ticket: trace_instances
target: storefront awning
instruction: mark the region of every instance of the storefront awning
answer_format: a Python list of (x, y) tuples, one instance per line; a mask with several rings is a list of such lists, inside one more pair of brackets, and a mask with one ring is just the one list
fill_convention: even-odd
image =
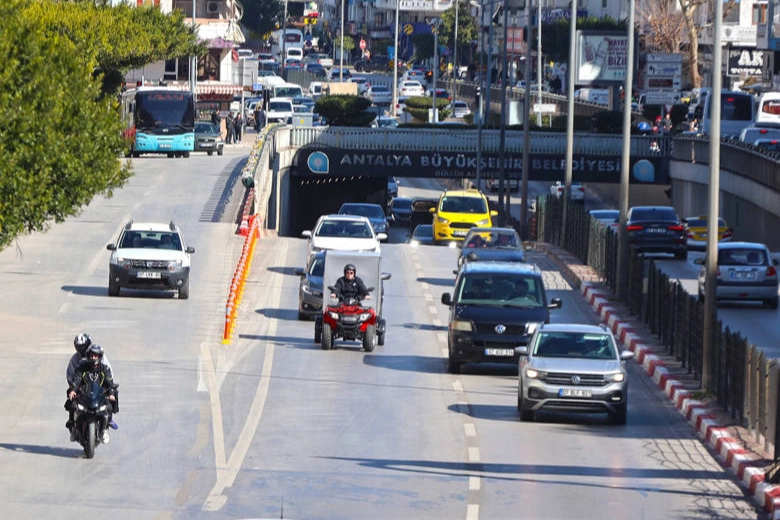
[(244, 88), (240, 85), (217, 83), (204, 82), (196, 84), (196, 94), (199, 100), (226, 101), (232, 101), (233, 97), (241, 93)]

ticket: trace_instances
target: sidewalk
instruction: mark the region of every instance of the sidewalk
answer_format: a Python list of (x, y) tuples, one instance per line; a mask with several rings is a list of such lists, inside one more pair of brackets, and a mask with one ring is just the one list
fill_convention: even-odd
[(652, 333), (647, 326), (630, 313), (622, 303), (614, 300), (611, 290), (602, 282), (594, 271), (569, 252), (559, 247), (544, 243), (531, 243), (532, 248), (542, 251), (559, 265), (564, 276), (584, 297), (625, 348), (634, 352), (636, 360), (677, 408), (689, 421), (700, 437), (717, 455), (723, 467), (728, 469), (774, 520), (780, 520), (780, 485), (764, 483), (764, 473), (773, 460), (773, 455), (765, 450), (763, 442), (758, 442), (750, 431), (734, 423), (730, 416), (719, 408), (716, 402), (701, 395), (699, 382), (693, 378), (674, 356), (668, 355), (665, 348)]

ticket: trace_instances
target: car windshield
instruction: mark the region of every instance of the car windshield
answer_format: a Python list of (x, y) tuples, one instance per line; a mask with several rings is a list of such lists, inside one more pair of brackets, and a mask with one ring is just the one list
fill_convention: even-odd
[(397, 209), (411, 209), (412, 200), (408, 199), (397, 199), (399, 198), (392, 200), (392, 208)]
[(390, 92), (389, 88), (385, 86), (374, 86), (370, 88), (373, 93), (385, 93)]
[(195, 128), (195, 132), (204, 134), (209, 133), (217, 133), (216, 126), (212, 123), (196, 123)]
[(385, 218), (384, 212), (380, 206), (372, 205), (343, 205), (339, 213), (341, 214), (356, 215), (372, 218)]
[(760, 249), (752, 248), (731, 248), (727, 249), (720, 249), (718, 253), (718, 265), (731, 266), (755, 266), (770, 265), (765, 251)]
[(536, 337), (532, 350), (532, 354), (537, 357), (599, 359), (605, 360), (617, 358), (616, 347), (610, 335), (602, 333), (562, 332), (540, 332)]
[(480, 214), (487, 213), (486, 201), (480, 197), (445, 196), (443, 196), (441, 204), (440, 211), (444, 212), (459, 213), (475, 213)]
[(478, 247), (485, 248), (518, 248), (518, 242), (516, 233), (512, 231), (493, 231), (491, 232), (472, 232), (465, 238), (466, 248), (474, 248)]
[(463, 304), (489, 304), (509, 307), (538, 308), (544, 307), (544, 301), (542, 295), (541, 278), (519, 274), (509, 273), (505, 274), (487, 273), (472, 273), (463, 277), (456, 293), (456, 302)]
[(120, 248), (168, 249), (182, 251), (182, 246), (181, 240), (178, 234), (173, 232), (139, 231), (127, 231), (122, 238), (120, 242)]
[(646, 220), (651, 221), (659, 220), (668, 221), (678, 221), (677, 217), (673, 208), (657, 207), (655, 208), (636, 208), (632, 210), (630, 220), (637, 221), (642, 221)]
[(280, 102), (270, 102), (269, 107), (270, 111), (279, 111), (288, 112), (292, 111), (292, 107), (290, 103)]
[(362, 238), (373, 238), (370, 225), (362, 221), (356, 221), (328, 220), (322, 222), (315, 236), (324, 237), (339, 237)]

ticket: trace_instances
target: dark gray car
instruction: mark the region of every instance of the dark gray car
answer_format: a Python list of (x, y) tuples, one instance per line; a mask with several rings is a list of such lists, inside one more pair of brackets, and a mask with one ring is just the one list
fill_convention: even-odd
[(629, 242), (633, 249), (639, 253), (664, 253), (673, 254), (676, 259), (687, 259), (687, 232), (686, 227), (677, 214), (674, 208), (670, 206), (633, 206), (627, 214), (626, 230)]

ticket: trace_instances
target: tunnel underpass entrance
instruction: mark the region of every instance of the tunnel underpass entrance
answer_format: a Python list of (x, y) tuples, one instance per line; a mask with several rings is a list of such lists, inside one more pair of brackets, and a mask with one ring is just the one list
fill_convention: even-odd
[(387, 200), (387, 177), (350, 176), (336, 177), (310, 176), (292, 176), (290, 185), (290, 201), (294, 203), (294, 210), (289, 213), (291, 224), (289, 228), (291, 236), (299, 236), (302, 231), (312, 229), (319, 217), (324, 214), (337, 213), (341, 205), (346, 202), (361, 202), (378, 204), (385, 208)]

